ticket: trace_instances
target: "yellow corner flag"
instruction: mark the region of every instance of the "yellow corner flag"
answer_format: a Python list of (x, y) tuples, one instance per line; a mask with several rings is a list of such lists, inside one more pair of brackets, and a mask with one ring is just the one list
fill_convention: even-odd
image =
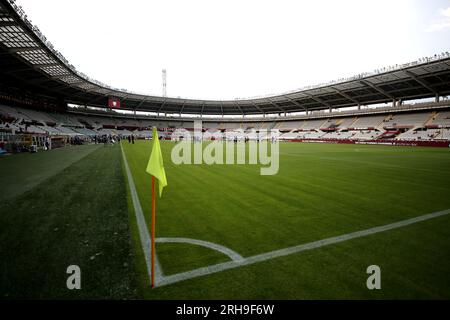
[(153, 144), (151, 153), (147, 167), (146, 172), (155, 177), (158, 181), (159, 192), (159, 196), (161, 197), (163, 188), (167, 185), (167, 181), (163, 164), (163, 159), (159, 141), (158, 134), (156, 128), (153, 128)]

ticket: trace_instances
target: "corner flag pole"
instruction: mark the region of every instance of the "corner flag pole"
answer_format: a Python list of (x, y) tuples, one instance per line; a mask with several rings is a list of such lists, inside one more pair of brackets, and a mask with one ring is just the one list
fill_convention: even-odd
[(146, 171), (148, 173), (152, 176), (152, 201), (151, 224), (151, 287), (154, 288), (155, 286), (155, 265), (156, 259), (155, 236), (155, 222), (156, 210), (155, 201), (156, 195), (155, 184), (155, 180), (158, 180), (159, 194), (160, 198), (162, 195), (163, 187), (167, 186), (167, 181), (163, 164), (163, 159), (157, 131), (155, 126), (153, 129), (152, 140), (153, 140), (152, 149)]
[(151, 287), (154, 288), (155, 284), (155, 216), (156, 212), (155, 199), (155, 178), (156, 177), (152, 176), (152, 206), (151, 227)]

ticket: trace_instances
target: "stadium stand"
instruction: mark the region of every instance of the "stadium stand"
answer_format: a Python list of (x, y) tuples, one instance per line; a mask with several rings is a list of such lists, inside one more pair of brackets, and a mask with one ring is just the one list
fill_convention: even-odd
[(381, 115), (383, 116), (367, 116), (358, 118), (355, 122), (348, 127), (351, 129), (374, 129), (378, 127), (378, 126), (382, 124), (386, 117), (386, 115)]
[(431, 113), (413, 113), (411, 114), (402, 114), (394, 115), (384, 122), (384, 128), (400, 128), (423, 127), (426, 122), (432, 117)]
[(278, 122), (275, 126), (274, 128), (276, 129), (283, 130), (287, 130), (298, 129), (303, 125), (304, 121), (286, 121), (282, 122)]
[(307, 131), (305, 132), (299, 132), (298, 137), (300, 139), (317, 139), (321, 137), (325, 134), (325, 132), (319, 131)]
[(430, 141), (434, 139), (439, 135), (440, 131), (436, 129), (430, 129), (426, 130), (410, 130), (404, 133), (403, 133), (396, 137), (397, 140), (415, 141), (424, 140), (428, 140)]
[(99, 133), (95, 131), (87, 128), (75, 128), (74, 130), (80, 134), (83, 135), (92, 137), (93, 136), (97, 135)]
[(339, 131), (336, 131), (327, 133), (323, 136), (321, 137), (324, 139), (336, 140), (337, 139), (349, 139), (357, 132), (349, 131), (345, 131), (337, 132)]
[(318, 119), (320, 120), (311, 120), (305, 121), (305, 123), (299, 128), (304, 131), (311, 130), (316, 130), (323, 127), (323, 124), (326, 123), (326, 120), (322, 119)]
[[(204, 125), (205, 128), (209, 130), (211, 129), (214, 130), (218, 130), (220, 125), (219, 123), (215, 122), (205, 122)], [(185, 123), (183, 127), (187, 127)]]
[[(366, 115), (351, 117), (341, 117), (300, 120), (293, 120), (242, 122), (203, 122), (204, 128), (211, 131), (224, 130), (232, 134), (272, 128), (280, 132), (280, 140), (311, 139), (338, 140), (362, 140), (393, 139), (404, 141), (419, 141), (448, 140), (449, 132), (441, 128), (450, 128), (450, 111), (444, 108), (444, 110), (438, 111), (398, 113), (388, 113), (373, 115)], [(69, 113), (52, 113), (8, 106), (0, 105), (0, 113), (2, 120), (0, 131), (5, 132), (26, 133), (71, 136), (83, 136), (90, 137), (106, 135), (117, 136), (128, 136), (133, 134), (140, 138), (151, 138), (151, 128), (155, 126), (164, 130), (169, 130), (164, 135), (170, 138), (171, 130), (176, 128), (193, 129), (194, 125), (192, 121), (168, 120), (153, 120), (105, 117), (97, 115), (84, 115)]]
[(450, 111), (443, 111), (441, 112), (440, 112), (436, 115), (434, 117), (431, 121), (431, 124), (434, 126), (442, 127), (446, 128), (450, 127)]
[(290, 140), (297, 139), (299, 135), (298, 131), (297, 130), (293, 130), (287, 133), (282, 133), (279, 138), (281, 140)]
[(374, 140), (381, 136), (384, 133), (377, 130), (362, 130), (360, 131), (354, 131), (355, 134), (349, 139), (353, 140)]
[(450, 141), (450, 129), (442, 129), (440, 133), (435, 139), (438, 140), (445, 140)]

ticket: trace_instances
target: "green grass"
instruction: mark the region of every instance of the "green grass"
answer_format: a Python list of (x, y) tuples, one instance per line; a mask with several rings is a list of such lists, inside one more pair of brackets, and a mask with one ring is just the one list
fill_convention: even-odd
[[(197, 278), (154, 289), (149, 289), (149, 281), (119, 147), (80, 146), (33, 154), (19, 154), (0, 159), (0, 175), (3, 199), (0, 209), (0, 298), (71, 298), (222, 299), (450, 299), (450, 216), (445, 216), (406, 227)], [(157, 237), (184, 237), (204, 240), (224, 245), (245, 257), (390, 223), (420, 215), (450, 208), (450, 149), (289, 143), (280, 143), (280, 172), (273, 176), (260, 176), (260, 165), (175, 165), (169, 160), (173, 142), (161, 142), (169, 186), (157, 201)], [(173, 274), (226, 261), (229, 257), (207, 248), (185, 244), (157, 244), (157, 253), (165, 275)], [(151, 141), (138, 141), (134, 146), (124, 141), (123, 146), (146, 218), (150, 216), (151, 178), (145, 171), (151, 148)], [(66, 267), (71, 264), (80, 265), (82, 272), (82, 291), (69, 291), (66, 287)], [(382, 273), (382, 290), (369, 291), (366, 287), (366, 267), (373, 264), (380, 265)]]
[(26, 191), (30, 190), (50, 177), (56, 174), (87, 155), (98, 148), (98, 145), (92, 145), (88, 146), (70, 146), (70, 147), (32, 154), (26, 153), (16, 154), (12, 156), (0, 157), (0, 185), (5, 186), (0, 194), (0, 201), (17, 196)]
[[(173, 165), (169, 159), (173, 142), (164, 142), (162, 146), (169, 186), (165, 190), (162, 198), (157, 200), (157, 237), (185, 237), (209, 241), (229, 247), (245, 257), (393, 222), (432, 212), (450, 208), (450, 152), (446, 149), (399, 147), (282, 143), (280, 149), (280, 171), (275, 176), (260, 176), (258, 165)], [(147, 298), (412, 298), (449, 298), (449, 218), (443, 217), (433, 221), (349, 242), (187, 281), (152, 290), (143, 290)], [(163, 269), (171, 273), (185, 271), (187, 266), (204, 266), (224, 261), (220, 254), (186, 254), (186, 245), (158, 244), (157, 250)], [(150, 212), (150, 179), (145, 170), (152, 143), (140, 141), (134, 145), (123, 143), (146, 217)], [(396, 286), (384, 286), (380, 293), (365, 289), (366, 269), (369, 264), (380, 264), (385, 278)], [(426, 224), (431, 225), (429, 233), (420, 232)], [(324, 281), (333, 283), (329, 288)], [(437, 270), (439, 275), (431, 277)]]
[[(82, 146), (73, 149), (69, 148), (37, 155), (25, 154), (11, 156), (8, 160), (20, 159), (20, 169), (28, 156), (28, 164), (33, 165), (37, 157), (53, 157), (48, 163), (58, 163), (71, 157), (75, 157), (70, 165), (61, 170), (59, 166), (47, 168), (48, 179), (18, 196), (3, 202), (0, 208), (0, 298), (54, 298), (58, 299), (87, 298), (108, 298), (123, 299), (138, 297), (136, 270), (130, 235), (129, 220), (125, 185), (123, 181), (120, 147), (102, 147)], [(66, 286), (66, 268), (73, 263), (81, 268), (81, 290), (68, 290)], [(73, 155), (74, 149), (85, 157), (77, 161), (80, 157)]]

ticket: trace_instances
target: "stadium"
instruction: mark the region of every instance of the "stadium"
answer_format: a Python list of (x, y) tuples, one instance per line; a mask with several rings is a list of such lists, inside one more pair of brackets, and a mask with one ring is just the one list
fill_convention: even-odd
[[(2, 188), (0, 213), (1, 299), (392, 299), (450, 299), (450, 100), (450, 54), (445, 52), (318, 85), (313, 85), (281, 94), (242, 99), (212, 100), (147, 95), (113, 87), (89, 77), (75, 68), (47, 39), (14, 0), (0, 0), (0, 179)], [(241, 160), (225, 165), (222, 158), (214, 165), (203, 163), (180, 165), (171, 161), (175, 148), (183, 143), (206, 153), (210, 146), (220, 142), (247, 151)], [(146, 170), (152, 148), (159, 138), (167, 183), (161, 197), (156, 197), (156, 232), (152, 231), (152, 179)], [(277, 156), (278, 167), (275, 174), (260, 174), (261, 166), (251, 162), (251, 148), (261, 148), (266, 142), (269, 154)], [(370, 266), (376, 266), (381, 272), (381, 287), (369, 288)], [(81, 288), (69, 288), (70, 265), (81, 271)], [(152, 254), (157, 264), (149, 266)]]

